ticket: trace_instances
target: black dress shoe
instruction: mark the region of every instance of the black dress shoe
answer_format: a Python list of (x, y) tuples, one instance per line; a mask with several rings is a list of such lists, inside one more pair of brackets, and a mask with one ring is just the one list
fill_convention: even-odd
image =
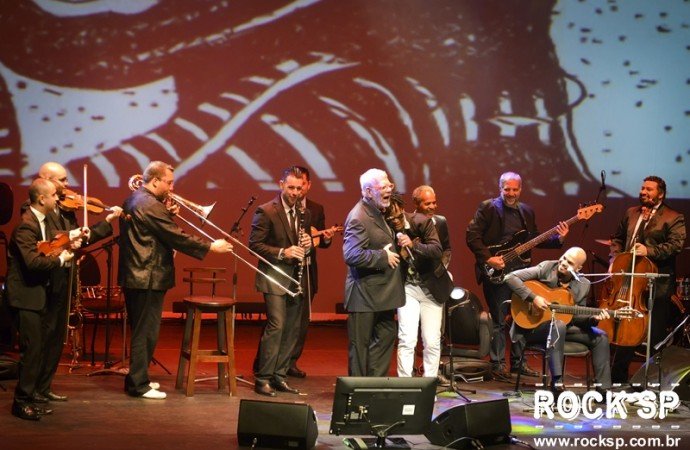
[(268, 382), (262, 382), (256, 381), (255, 383), (255, 387), (254, 389), (257, 394), (273, 397), (277, 396), (276, 392), (271, 386)]
[(282, 381), (278, 382), (271, 382), (270, 386), (276, 390), (276, 391), (294, 394), (299, 394), (299, 390), (292, 388), (285, 381)]
[(31, 420), (36, 421), (40, 420), (40, 416), (36, 409), (34, 405), (27, 403), (22, 404), (15, 401), (12, 406), (12, 414), (17, 417), (26, 420)]
[(288, 369), (287, 374), (288, 376), (296, 378), (304, 378), (307, 376), (306, 372), (302, 371), (302, 370), (295, 366)]
[(53, 401), (64, 402), (68, 400), (67, 396), (55, 394), (54, 392), (50, 391), (48, 392), (43, 394), (44, 397), (51, 401)]
[(42, 394), (35, 392), (31, 398), (31, 402), (37, 404), (46, 404), (49, 402), (49, 398)]
[(53, 409), (47, 406), (45, 406), (35, 405), (35, 408), (34, 408), (36, 412), (39, 416), (48, 415), (53, 413)]

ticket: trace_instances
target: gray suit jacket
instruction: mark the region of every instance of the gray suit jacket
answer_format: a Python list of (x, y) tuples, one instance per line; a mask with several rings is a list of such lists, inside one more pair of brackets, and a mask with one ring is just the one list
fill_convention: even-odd
[[(539, 281), (551, 288), (555, 288), (559, 287), (557, 272), (558, 260), (546, 260), (535, 266), (517, 270), (506, 275), (505, 282), (511, 289), (516, 294), (524, 300), (532, 301), (535, 296), (524, 284), (524, 281), (533, 280)], [(590, 287), (590, 281), (582, 277), (580, 282), (574, 280), (570, 282), (568, 288), (572, 296), (575, 303), (580, 306), (586, 306), (586, 300)], [(574, 317), (571, 324), (583, 327), (596, 325), (596, 321), (590, 317)], [(515, 342), (522, 335), (523, 329), (513, 323), (510, 333)]]
[(391, 250), (395, 251), (396, 242), (392, 232), (386, 223), (382, 213), (368, 201), (363, 199), (359, 201), (349, 213), (344, 225), (343, 256), (348, 269), (345, 284), (344, 305), (348, 312), (368, 312), (392, 310), (404, 305), (405, 297), (403, 279), (400, 265), (394, 269), (389, 267), (385, 246), (391, 244)]

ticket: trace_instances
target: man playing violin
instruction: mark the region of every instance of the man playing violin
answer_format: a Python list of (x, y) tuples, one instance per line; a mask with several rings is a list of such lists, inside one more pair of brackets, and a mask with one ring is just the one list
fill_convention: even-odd
[(306, 373), (297, 366), (297, 362), (303, 351), (310, 319), (311, 305), (318, 289), (318, 271), (316, 253), (316, 247), (327, 248), (331, 245), (332, 238), (335, 232), (330, 228), (326, 228), (326, 223), (324, 207), (320, 204), (306, 197), (311, 187), (310, 172), (306, 167), (296, 166), (302, 171), (302, 175), (304, 182), (300, 202), (303, 210), (307, 210), (310, 212), (312, 227), (323, 232), (318, 245), (313, 247), (311, 252), (306, 258), (306, 273), (307, 279), (305, 284), (307, 291), (305, 294), (309, 301), (304, 303), (302, 310), (302, 314), (299, 325), (299, 332), (297, 341), (291, 357), (287, 374), (293, 377), (302, 378), (306, 377)]
[(221, 238), (210, 243), (185, 233), (173, 219), (179, 207), (165, 205), (169, 193), (173, 190), (174, 170), (170, 165), (160, 161), (152, 161), (143, 172), (143, 184), (128, 197), (123, 204), (123, 209), (129, 219), (120, 216), (120, 250), (118, 264), (118, 281), (124, 291), (126, 307), (131, 329), (130, 369), (125, 379), (125, 390), (130, 396), (158, 400), (166, 398), (166, 393), (159, 390), (160, 384), (150, 381), (148, 371), (158, 340), (165, 293), (175, 285), (174, 250), (180, 251), (199, 260), (203, 259), (209, 252), (224, 253), (232, 251), (233, 245)]
[[(596, 382), (599, 384), (596, 389), (602, 393), (611, 388), (610, 351), (609, 341), (606, 333), (596, 327), (597, 323), (610, 317), (606, 310), (601, 310), (596, 316), (577, 316), (567, 325), (561, 320), (546, 321), (531, 329), (524, 329), (514, 322), (509, 333), (514, 341), (521, 341), (528, 344), (545, 345), (548, 341), (552, 347), (547, 349), (551, 377), (551, 389), (557, 394), (563, 390), (562, 385), (564, 350), (565, 340), (586, 345), (591, 350)], [(532, 308), (548, 309), (550, 300), (532, 291), (524, 282), (530, 280), (537, 280), (549, 288), (564, 288), (572, 295), (575, 305), (586, 306), (590, 283), (586, 278), (574, 276), (582, 267), (586, 261), (586, 252), (580, 247), (571, 247), (556, 261), (544, 261), (536, 266), (513, 271), (505, 277), (505, 284), (520, 298), (530, 303)]]
[[(73, 294), (68, 293), (70, 275), (75, 276), (71, 263), (64, 267), (58, 268), (51, 273), (51, 297), (47, 304), (48, 312), (45, 323), (46, 331), (45, 367), (39, 378), (35, 398), (36, 402), (61, 401), (66, 401), (67, 397), (53, 392), (51, 385), (59, 364), (63, 349), (67, 327), (67, 313)], [(50, 211), (47, 217), (52, 229), (57, 230), (69, 231), (72, 238), (80, 235), (84, 246), (92, 244), (113, 234), (112, 221), (121, 214), (121, 208), (117, 207), (103, 220), (90, 227), (79, 227), (75, 211), (62, 208), (58, 199), (57, 205)], [(66, 169), (61, 165), (55, 162), (47, 162), (40, 167), (38, 174), (40, 178), (51, 181), (56, 187), (57, 195), (59, 200), (69, 185)], [(71, 285), (76, 286), (76, 282)]]
[[(639, 194), (639, 206), (632, 207), (627, 210), (611, 240), (611, 254), (612, 262), (615, 257), (623, 252), (635, 251), (636, 255), (646, 257), (656, 264), (659, 273), (670, 276), (655, 279), (654, 292), (655, 292), (650, 327), (651, 325), (651, 352), (655, 353), (654, 346), (666, 336), (669, 318), (670, 298), (675, 289), (675, 258), (682, 251), (686, 237), (685, 216), (671, 208), (665, 202), (667, 192), (665, 180), (657, 176), (648, 176), (643, 181)], [(618, 346), (615, 351), (612, 373), (614, 382), (627, 382), (630, 362), (634, 354), (634, 347), (624, 347)]]
[[(52, 276), (58, 270), (65, 267), (73, 258), (72, 249), (77, 248), (81, 245), (81, 240), (68, 241), (67, 248), (57, 250), (46, 255), (39, 253), (38, 242), (51, 240), (57, 231), (50, 219), (57, 202), (56, 186), (47, 180), (39, 178), (33, 181), (29, 189), (29, 204), (23, 212), (19, 223), (13, 231), (8, 250), (7, 294), (9, 304), (12, 308), (19, 332), (20, 357), (19, 366), (19, 379), (15, 388), (12, 414), (25, 420), (38, 420), (42, 415), (51, 413), (52, 409), (38, 403), (46, 403), (43, 381), (52, 377), (52, 368), (49, 364), (48, 353), (54, 349), (55, 339), (62, 346), (61, 335), (52, 327), (60, 321), (54, 315), (59, 312), (50, 304), (62, 293), (54, 291), (63, 287), (55, 283), (56, 278)], [(46, 330), (53, 331), (49, 335)]]

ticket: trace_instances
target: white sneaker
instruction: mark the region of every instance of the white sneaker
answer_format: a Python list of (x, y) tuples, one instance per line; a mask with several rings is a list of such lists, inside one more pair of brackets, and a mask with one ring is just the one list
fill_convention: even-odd
[(151, 399), (161, 400), (166, 398), (167, 394), (164, 392), (159, 391), (155, 389), (151, 389), (142, 395), (142, 398)]
[(157, 382), (150, 382), (149, 385), (150, 388), (155, 390), (159, 390), (160, 388), (160, 384)]

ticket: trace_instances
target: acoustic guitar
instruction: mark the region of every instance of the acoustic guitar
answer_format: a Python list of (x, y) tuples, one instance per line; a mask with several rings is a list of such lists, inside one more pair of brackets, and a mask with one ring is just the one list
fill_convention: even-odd
[[(525, 286), (535, 294), (544, 298), (550, 302), (548, 309), (543, 310), (513, 293), (511, 300), (511, 314), (516, 324), (525, 329), (533, 329), (545, 322), (551, 321), (552, 315), (557, 313), (556, 318), (567, 324), (572, 320), (573, 315), (595, 316), (601, 313), (603, 309), (575, 305), (572, 295), (566, 288), (551, 288), (536, 280), (529, 280), (524, 282)], [(623, 308), (615, 310), (608, 310), (609, 315), (613, 318), (626, 319), (641, 317), (642, 313), (631, 308)]]
[[(506, 242), (487, 247), (492, 256), (502, 256), (505, 266), (503, 269), (496, 269), (484, 263), (484, 277), (492, 283), (499, 284), (503, 282), (505, 274), (521, 268), (529, 266), (531, 262), (531, 258), (522, 258), (521, 256), (529, 251), (533, 248), (549, 239), (557, 233), (556, 226), (532, 239), (524, 243), (528, 236), (527, 230), (521, 230), (517, 232)], [(599, 204), (595, 204), (585, 207), (579, 208), (576, 215), (565, 221), (569, 226), (581, 220), (587, 220), (597, 213), (603, 211), (603, 205)]]

